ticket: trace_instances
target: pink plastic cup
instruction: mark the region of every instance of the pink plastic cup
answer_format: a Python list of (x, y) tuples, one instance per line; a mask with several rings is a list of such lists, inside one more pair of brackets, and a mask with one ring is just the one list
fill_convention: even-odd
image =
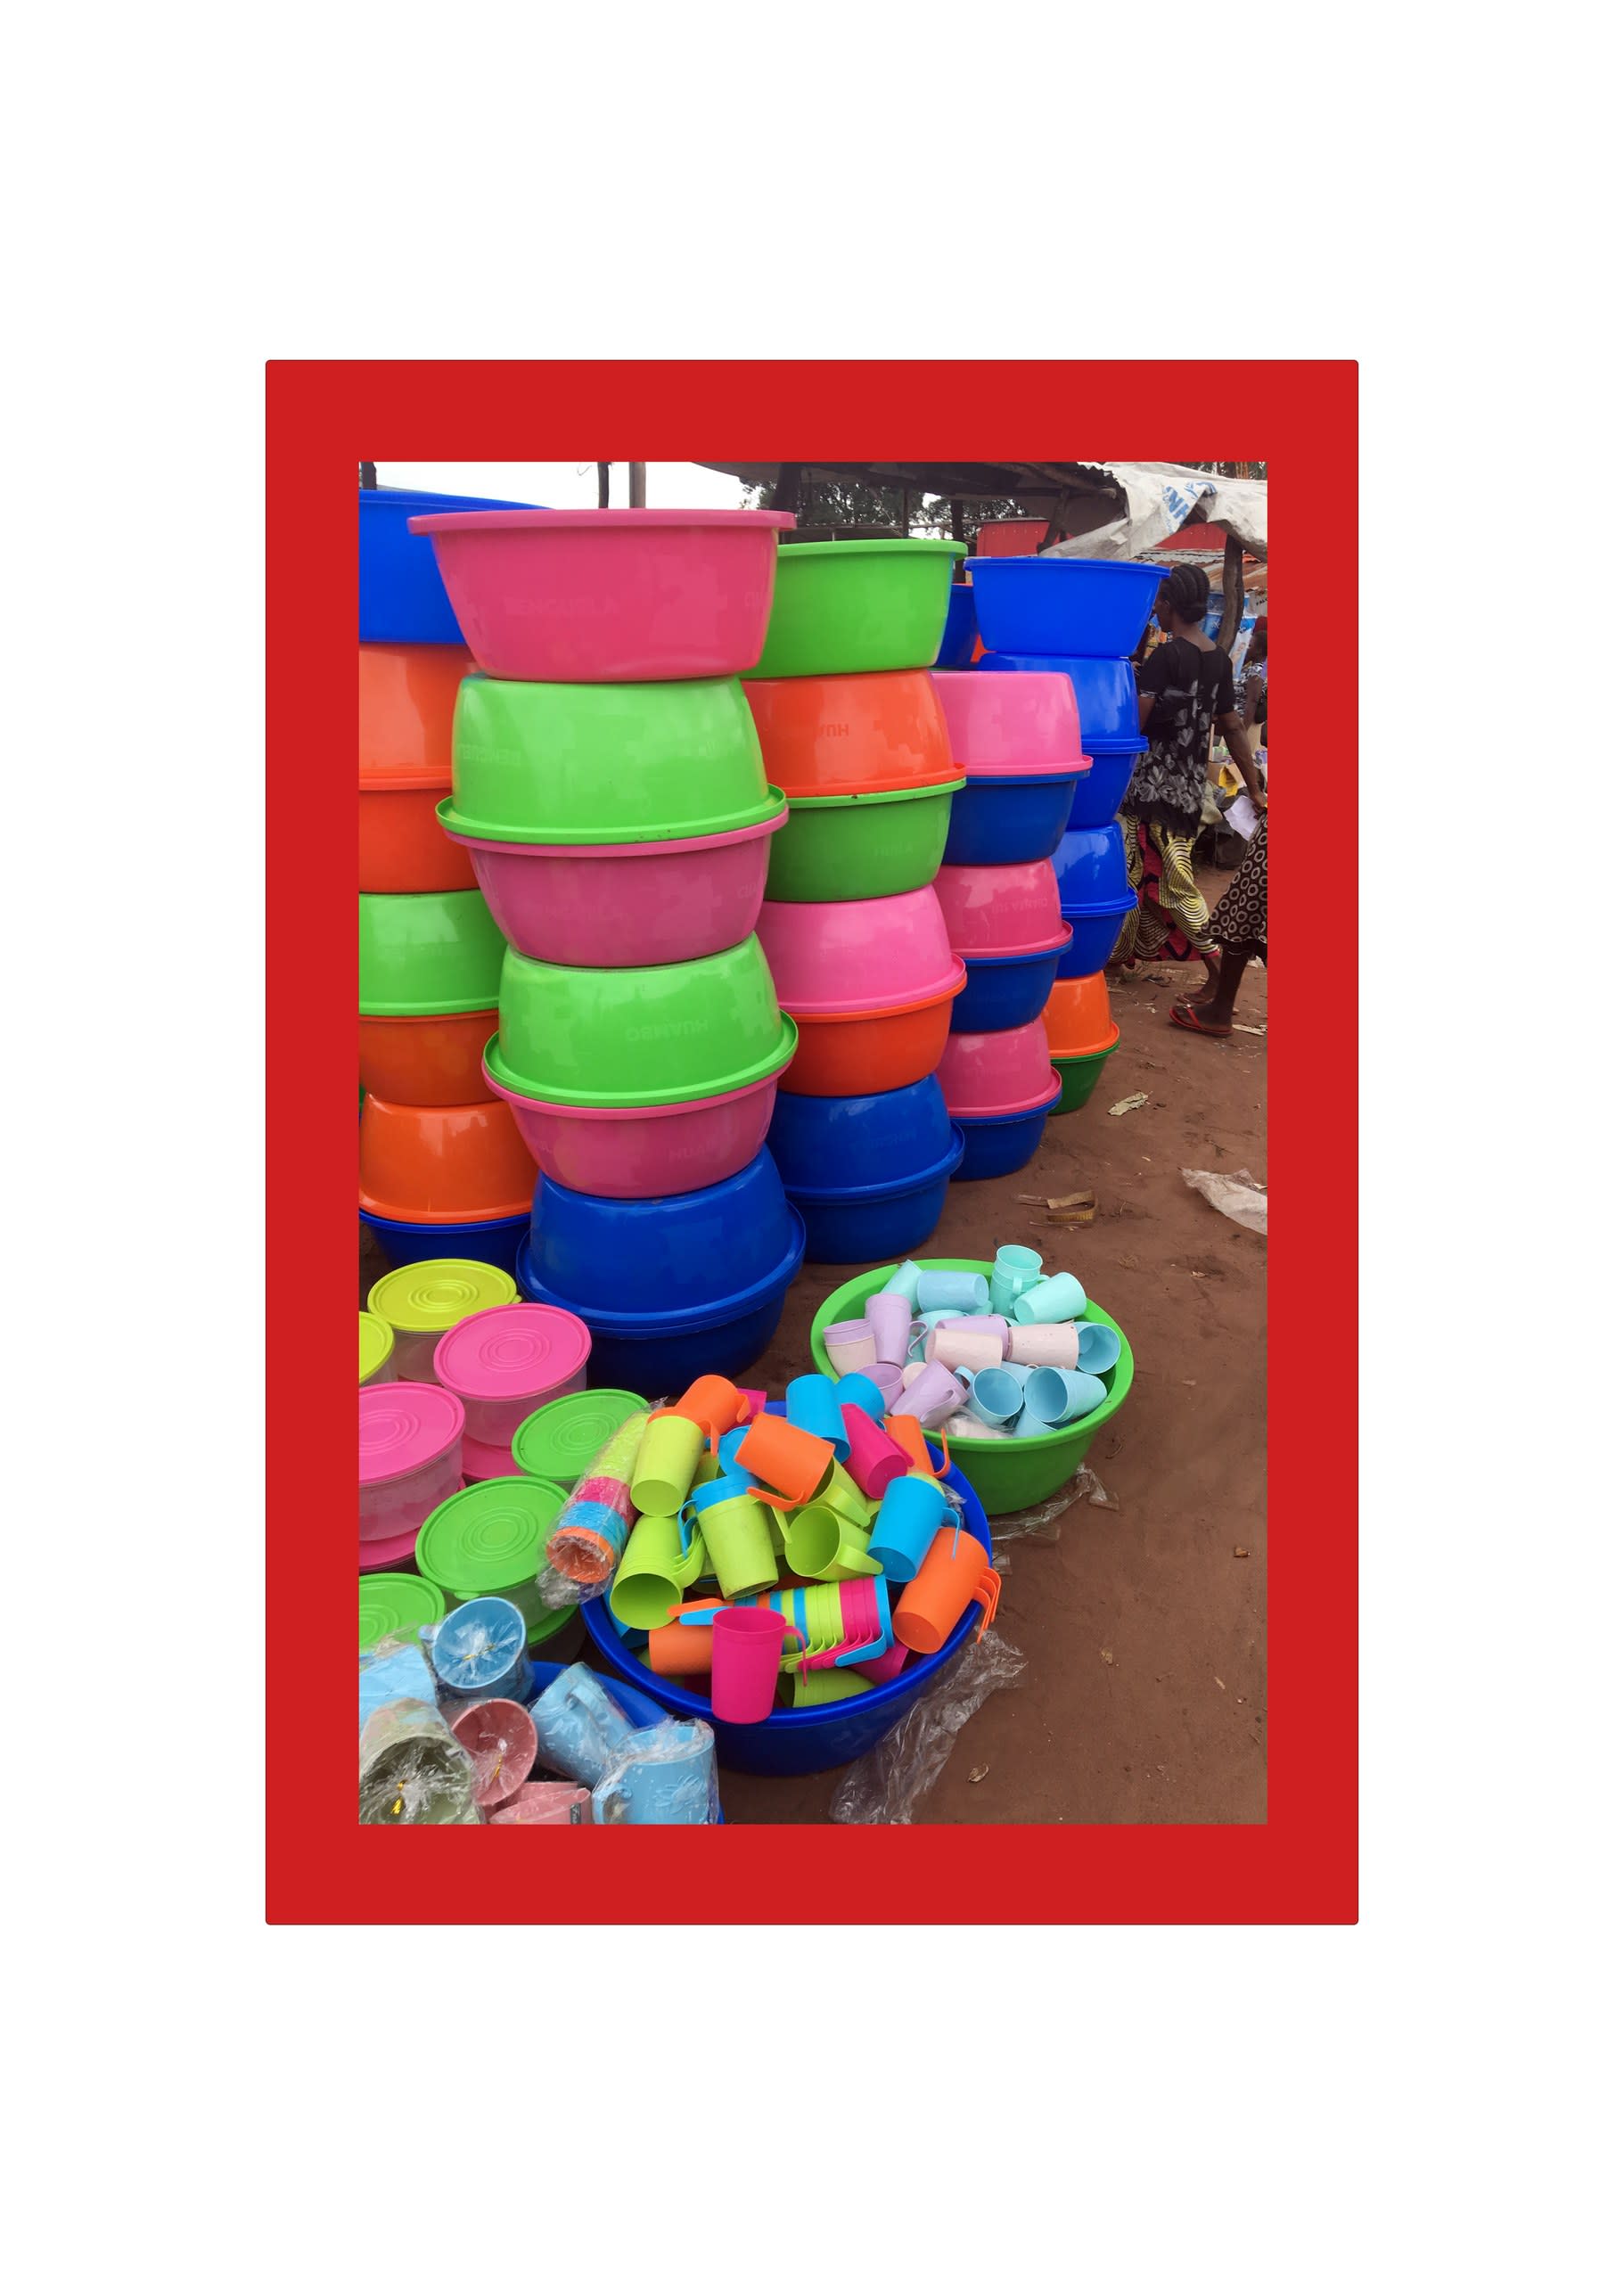
[(939, 867), (934, 885), (953, 952), (964, 956), (1009, 956), (1040, 953), (1062, 948), (1068, 940), (1068, 923), (1062, 918), (1058, 878), (1049, 860), (1001, 866), (947, 866)]
[(1006, 1355), (1011, 1326), (1009, 1320), (1002, 1315), (986, 1314), (951, 1318), (936, 1328), (959, 1334), (972, 1334), (997, 1338), (1003, 1353)]
[(906, 1367), (875, 1361), (861, 1373), (878, 1388), (888, 1409), (896, 1395), (900, 1392), (905, 1383)]
[(845, 1405), (841, 1412), (850, 1443), (850, 1452), (844, 1467), (865, 1498), (882, 1498), (887, 1483), (910, 1470), (906, 1453), (857, 1405)]
[(743, 1169), (763, 1145), (771, 1120), (778, 1083), (776, 1074), (734, 1091), (678, 1104), (629, 1109), (578, 1107), (551, 1104), (512, 1090), (493, 1079), (486, 1061), (486, 1083), (512, 1107), (521, 1136), (541, 1170), (561, 1186), (588, 1194), (624, 1199), (671, 1194), (712, 1185)]
[(906, 1644), (894, 1638), (892, 1646), (880, 1657), (865, 1661), (857, 1670), (875, 1686), (898, 1677), (909, 1653)]
[(538, 1747), (537, 1731), (527, 1710), (507, 1698), (496, 1698), (470, 1706), (452, 1722), (452, 1731), (473, 1758), (476, 1779), (475, 1803), (484, 1810), (500, 1806), (520, 1791), (535, 1763)]
[(1074, 686), (1067, 673), (996, 675), (972, 670), (934, 670), (931, 677), (947, 723), (953, 759), (959, 770), (972, 779), (1003, 775), (1075, 774), (1079, 768), (1080, 725)]
[(571, 1313), (545, 1305), (524, 1302), (479, 1311), (447, 1329), (433, 1350), (436, 1380), (461, 1400), (465, 1413), (465, 1434), (479, 1444), (498, 1449), (508, 1447), (517, 1428), (543, 1404), (585, 1388), (592, 1338), (585, 1324)]
[(748, 1406), (747, 1420), (752, 1420), (762, 1413), (769, 1398), (766, 1391), (741, 1388), (737, 1391)]
[(1005, 1116), (1038, 1107), (1056, 1090), (1056, 1078), (1050, 1063), (1047, 1036), (1041, 1019), (1005, 1031), (951, 1033), (939, 1065), (939, 1079), (950, 1116)]
[(954, 1372), (965, 1371), (973, 1372), (996, 1367), (1005, 1359), (1004, 1341), (993, 1334), (963, 1332), (956, 1325), (943, 1325), (931, 1334), (927, 1346), (927, 1361), (939, 1362)]
[(866, 1320), (841, 1322), (830, 1326), (824, 1335), (824, 1343), (831, 1362), (841, 1375), (857, 1373), (872, 1375), (872, 1367), (878, 1359), (873, 1327)]
[(531, 845), (448, 834), (470, 850), (475, 875), (500, 932), (520, 954), (537, 960), (600, 968), (639, 966), (686, 961), (728, 950), (752, 933), (766, 891), (769, 836), (789, 821), (787, 803), (772, 817), (738, 831), (700, 838), (610, 845)]
[(1049, 1367), (1070, 1370), (1077, 1367), (1079, 1348), (1079, 1331), (1075, 1321), (1054, 1324), (1011, 1325), (1008, 1360), (1037, 1368)]
[(901, 1375), (902, 1385), (905, 1389), (911, 1386), (923, 1373), (926, 1367), (923, 1360), (914, 1360), (903, 1367)]
[(906, 1359), (912, 1317), (909, 1301), (901, 1293), (882, 1293), (869, 1296), (865, 1308), (865, 1319), (873, 1332), (876, 1361), (900, 1368)]
[(786, 1629), (784, 1618), (770, 1607), (747, 1606), (718, 1609), (712, 1621), (711, 1708), (716, 1720), (734, 1724), (750, 1724), (765, 1720), (772, 1711)]
[(554, 1781), (526, 1781), (505, 1807), (489, 1816), (491, 1825), (509, 1826), (537, 1823), (591, 1826), (590, 1793), (581, 1786)]
[(944, 1362), (931, 1360), (923, 1365), (919, 1375), (893, 1405), (893, 1415), (915, 1416), (923, 1426), (937, 1426), (963, 1406), (968, 1398), (968, 1388)]
[(442, 1387), (416, 1380), (359, 1387), (359, 1533), (364, 1554), (376, 1540), (396, 1540), (414, 1532), (432, 1510), (462, 1486), (462, 1448), (465, 1416), (461, 1400)]

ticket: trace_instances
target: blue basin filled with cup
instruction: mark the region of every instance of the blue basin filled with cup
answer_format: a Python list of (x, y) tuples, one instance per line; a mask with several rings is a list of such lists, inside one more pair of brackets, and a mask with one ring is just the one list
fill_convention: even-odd
[(494, 1265), (512, 1275), (518, 1249), (529, 1227), (529, 1215), (521, 1214), (473, 1222), (428, 1224), (399, 1221), (360, 1211), (358, 1218), (363, 1227), (373, 1233), (391, 1269), (443, 1259), (472, 1260)]
[(1002, 865), (1044, 860), (1053, 854), (1068, 823), (1078, 778), (1051, 774), (971, 778), (952, 799), (944, 862), (952, 865)]
[(1087, 747), (1092, 766), (1077, 779), (1068, 825), (1072, 829), (1092, 828), (1109, 823), (1120, 810), (1139, 757), (1148, 750), (1148, 739), (1140, 734), (1128, 738), (1094, 737)]
[(1093, 755), (1095, 737), (1126, 738), (1139, 735), (1137, 685), (1134, 672), (1125, 657), (1102, 658), (1067, 656), (1054, 653), (1013, 655), (1002, 653), (985, 656), (977, 662), (976, 671), (1064, 673), (1072, 682), (1079, 715), (1081, 751)]
[(1061, 1093), (1062, 1079), (1055, 1072), (1050, 1089), (1037, 1106), (998, 1116), (960, 1116), (957, 1120), (965, 1140), (964, 1155), (955, 1178), (961, 1180), (978, 1180), (1000, 1177), (1021, 1170), (1038, 1152), (1045, 1135), (1049, 1112)]
[(934, 1075), (886, 1093), (845, 1096), (778, 1096), (767, 1142), (783, 1178), (786, 1195), (806, 1225), (806, 1257), (815, 1262), (844, 1264), (906, 1255), (932, 1233), (945, 1207), (947, 1186), (964, 1153), (962, 1136), (948, 1117), (939, 1081)]
[(402, 489), (359, 490), (358, 579), (360, 641), (461, 644), (463, 637), (443, 585), (431, 538), (409, 533), (408, 518), (420, 513), (522, 506), (527, 503)]
[(945, 629), (935, 664), (938, 669), (965, 669), (971, 666), (978, 631), (973, 588), (966, 583), (956, 583), (950, 587)]
[(790, 1251), (796, 1233), (775, 1161), (764, 1146), (739, 1172), (708, 1186), (666, 1196), (635, 1199), (607, 1198), (562, 1187), (543, 1174), (536, 1179), (528, 1252), (530, 1273), (575, 1313), (594, 1306), (619, 1316), (686, 1310), (713, 1306), (771, 1276)]
[(981, 1032), (1013, 1029), (1040, 1018), (1067, 947), (1058, 949), (984, 958), (965, 955), (966, 987), (952, 1003), (950, 1030)]
[(1169, 565), (1046, 556), (976, 559), (974, 584), (980, 637), (988, 651), (1095, 659), (1128, 659), (1137, 646)]

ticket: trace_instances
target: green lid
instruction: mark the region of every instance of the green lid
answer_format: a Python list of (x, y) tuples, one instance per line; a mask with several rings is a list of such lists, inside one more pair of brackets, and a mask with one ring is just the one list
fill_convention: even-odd
[(490, 1477), (455, 1493), (427, 1516), (419, 1533), (414, 1556), (423, 1575), (459, 1601), (491, 1596), (510, 1597), (512, 1588), (535, 1585), (545, 1538), (569, 1494), (558, 1482), (523, 1475)]
[(496, 1006), (504, 944), (483, 897), (477, 889), (410, 895), (361, 894), (359, 898), (359, 1010), (362, 1015), (406, 1017), (480, 1011)]
[(643, 1397), (622, 1390), (590, 1389), (563, 1397), (541, 1408), (520, 1425), (513, 1438), (512, 1455), (526, 1475), (540, 1476), (547, 1488), (561, 1483), (572, 1487), (611, 1436), (627, 1421), (650, 1407)]
[(446, 1614), (446, 1602), (439, 1587), (423, 1577), (406, 1572), (381, 1572), (359, 1578), (359, 1646), (362, 1651), (398, 1633), (415, 1633), (421, 1627), (439, 1622)]
[(359, 1381), (364, 1384), (387, 1363), (393, 1351), (395, 1335), (390, 1326), (377, 1315), (363, 1309), (359, 1315)]
[(929, 667), (933, 664), (944, 633), (954, 563), (968, 552), (962, 543), (909, 539), (779, 543), (772, 612), (761, 658), (743, 678), (865, 673)]

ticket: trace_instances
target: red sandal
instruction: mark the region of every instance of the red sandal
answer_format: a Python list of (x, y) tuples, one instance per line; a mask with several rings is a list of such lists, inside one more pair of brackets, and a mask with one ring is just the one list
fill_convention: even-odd
[(1180, 1029), (1214, 1038), (1226, 1038), (1232, 1035), (1231, 1026), (1226, 1024), (1220, 1028), (1199, 1019), (1202, 1010), (1193, 1001), (1177, 1001), (1169, 1010), (1169, 1020)]

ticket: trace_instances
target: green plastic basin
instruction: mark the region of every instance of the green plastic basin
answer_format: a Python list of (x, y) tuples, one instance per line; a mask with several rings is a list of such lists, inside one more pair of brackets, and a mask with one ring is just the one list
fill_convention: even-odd
[(943, 637), (954, 564), (968, 552), (962, 543), (913, 539), (873, 539), (779, 545), (773, 606), (761, 659), (744, 679), (890, 671), (933, 665)]
[(1105, 1062), (1117, 1049), (1118, 1041), (1095, 1053), (1074, 1056), (1052, 1058), (1051, 1065), (1062, 1081), (1061, 1094), (1048, 1113), (1052, 1116), (1079, 1110), (1090, 1097), (1097, 1083)]
[[(1051, 1495), (1071, 1477), (1098, 1432), (1120, 1408), (1132, 1383), (1134, 1367), (1131, 1347), (1119, 1323), (1091, 1301), (1085, 1318), (1116, 1329), (1123, 1343), (1117, 1363), (1100, 1375), (1108, 1390), (1105, 1401), (1088, 1416), (1040, 1436), (997, 1441), (946, 1435), (947, 1453), (972, 1483), (989, 1516), (1020, 1511)], [(882, 1289), (893, 1273), (894, 1264), (867, 1271), (840, 1286), (816, 1312), (811, 1331), (811, 1351), (816, 1368), (831, 1380), (840, 1375), (839, 1367), (831, 1362), (823, 1336), (832, 1323), (862, 1317), (866, 1299)], [(928, 1269), (975, 1271), (990, 1277), (994, 1263), (989, 1260), (922, 1258), (918, 1265)], [(945, 1436), (932, 1430), (928, 1439), (941, 1445)]]
[(777, 1073), (793, 1055), (797, 1038), (795, 1024), (780, 1011), (765, 953), (753, 932), (740, 944), (702, 959), (639, 968), (602, 969), (552, 965), (526, 958), (509, 948), (501, 967), (498, 1040), (488, 1049), (488, 1066), (498, 1083), (551, 1103), (577, 1107), (652, 1107), (736, 1090)]
[(496, 1006), (504, 945), (483, 897), (476, 889), (409, 895), (360, 894), (359, 899), (359, 1012), (365, 1016), (411, 1017), (479, 1011)]
[(791, 800), (788, 822), (769, 844), (767, 896), (776, 902), (861, 900), (898, 894), (931, 884), (939, 868), (949, 824), (952, 796), (965, 780), (879, 794), (822, 796)]
[(534, 845), (615, 844), (707, 835), (746, 828), (773, 812), (753, 717), (736, 677), (677, 682), (586, 685), (496, 680), (472, 674), (461, 685), (453, 736), (453, 795), (441, 815), (448, 828), (465, 834)]

